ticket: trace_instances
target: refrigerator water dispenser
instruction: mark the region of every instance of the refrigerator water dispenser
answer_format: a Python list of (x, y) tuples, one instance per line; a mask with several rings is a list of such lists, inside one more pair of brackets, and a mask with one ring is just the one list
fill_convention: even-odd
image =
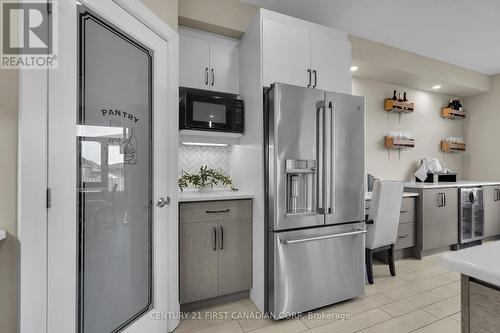
[(293, 215), (299, 214), (316, 213), (316, 181), (317, 165), (316, 160), (302, 160), (290, 159), (286, 161), (286, 172), (287, 182), (286, 180), (287, 204), (286, 215), (294, 214)]

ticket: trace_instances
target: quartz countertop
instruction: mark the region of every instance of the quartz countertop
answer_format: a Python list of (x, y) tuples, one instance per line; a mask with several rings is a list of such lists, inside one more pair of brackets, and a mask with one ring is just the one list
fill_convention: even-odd
[(186, 202), (209, 201), (226, 200), (249, 199), (254, 199), (254, 194), (249, 192), (241, 191), (233, 191), (219, 190), (215, 190), (211, 192), (200, 192), (196, 190), (187, 190), (183, 192), (179, 192), (178, 197), (178, 202)]
[(443, 265), (449, 269), (457, 272), (500, 287), (500, 241), (494, 241), (477, 246), (450, 253), (444, 254), (442, 257)]
[[(403, 198), (414, 197), (418, 197), (419, 195), (418, 193), (408, 192), (404, 192), (403, 194)], [(371, 200), (372, 198), (372, 192), (366, 192), (365, 195), (365, 200)]]
[(451, 182), (427, 183), (409, 182), (405, 183), (405, 189), (423, 189), (442, 188), (465, 187), (473, 187), (493, 185), (500, 185), (500, 181), (483, 181), (465, 180), (461, 180), (463, 181)]

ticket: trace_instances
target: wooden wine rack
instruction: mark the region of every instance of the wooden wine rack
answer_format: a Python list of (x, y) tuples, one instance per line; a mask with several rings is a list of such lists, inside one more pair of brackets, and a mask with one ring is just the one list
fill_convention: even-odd
[(442, 117), (448, 119), (464, 119), (466, 116), (466, 112), (462, 110), (455, 110), (448, 107), (443, 107), (441, 113)]
[(454, 143), (444, 140), (441, 143), (441, 148), (443, 152), (462, 152), (466, 151), (466, 144), (462, 143)]
[(409, 113), (414, 111), (414, 103), (408, 102), (403, 102), (395, 101), (389, 98), (386, 98), (384, 104), (384, 109), (389, 112), (404, 113)]
[(388, 136), (386, 136), (385, 139), (385, 148), (390, 149), (411, 149), (415, 147), (415, 139), (406, 139), (396, 138)]

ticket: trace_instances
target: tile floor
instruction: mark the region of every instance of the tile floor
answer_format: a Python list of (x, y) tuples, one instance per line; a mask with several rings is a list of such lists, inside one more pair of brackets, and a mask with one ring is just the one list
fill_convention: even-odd
[[(303, 314), (301, 318), (292, 319), (275, 322), (268, 319), (257, 318), (260, 314), (250, 300), (244, 300), (206, 309), (190, 315), (189, 319), (183, 320), (174, 333), (196, 332), (201, 333), (226, 333), (241, 332), (264, 333), (285, 333), (306, 332), (310, 333), (331, 332), (378, 332), (385, 333), (389, 332), (400, 333), (412, 332), (419, 333), (445, 333), (460, 332), (460, 277), (458, 273), (448, 271), (440, 263), (441, 254), (427, 257), (422, 260), (404, 259), (396, 262), (397, 277), (390, 277), (387, 266), (376, 262), (374, 269), (375, 284), (366, 286), (364, 296)], [(338, 315), (349, 315), (349, 318), (338, 319)]]

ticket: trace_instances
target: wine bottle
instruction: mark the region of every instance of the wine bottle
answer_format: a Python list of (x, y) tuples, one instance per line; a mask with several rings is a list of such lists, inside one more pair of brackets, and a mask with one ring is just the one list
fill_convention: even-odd
[(394, 90), (392, 99), (393, 101), (397, 101), (397, 99), (396, 95), (397, 91), (395, 90)]
[(403, 97), (403, 102), (408, 102), (406, 94), (406, 92), (404, 92)]
[(403, 102), (403, 100), (401, 98), (401, 94), (399, 91), (398, 98), (398, 102)]

